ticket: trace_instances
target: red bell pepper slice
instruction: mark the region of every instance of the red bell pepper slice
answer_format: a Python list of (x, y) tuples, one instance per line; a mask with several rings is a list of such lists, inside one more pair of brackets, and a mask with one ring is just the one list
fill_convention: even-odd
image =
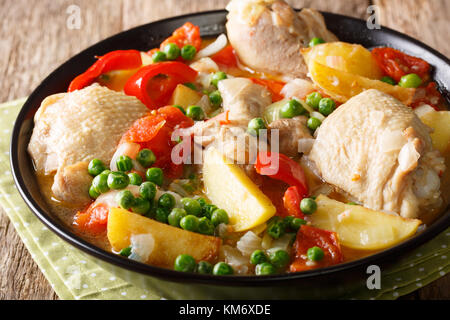
[[(343, 262), (343, 256), (337, 234), (334, 232), (328, 231), (310, 226), (306, 225), (302, 225), (297, 234), (296, 240), (294, 243), (293, 248), (295, 253), (294, 260), (290, 266), (290, 272), (297, 272), (330, 266)], [(307, 250), (315, 245), (324, 251), (324, 257), (322, 260), (314, 262), (313, 264), (308, 263), (307, 254)]]
[(176, 44), (180, 49), (184, 46), (189, 44), (194, 46), (198, 51), (201, 46), (200, 27), (196, 26), (189, 22), (186, 22), (185, 24), (174, 31), (172, 35), (162, 42), (159, 49), (163, 50), (166, 45), (170, 43)]
[[(438, 106), (442, 103), (442, 96), (439, 91), (438, 91), (436, 82), (431, 82), (424, 88), (420, 88), (417, 90), (423, 90), (423, 96), (414, 100), (411, 106), (414, 109), (421, 105), (422, 104), (427, 104), (434, 108), (437, 112), (438, 111), (440, 110)], [(419, 95), (417, 91), (416, 96)]]
[(218, 52), (211, 56), (211, 59), (217, 63), (226, 67), (237, 67), (237, 62), (238, 62), (236, 54), (234, 49), (231, 45), (227, 45), (227, 46)]
[(427, 62), (422, 59), (408, 55), (398, 50), (391, 48), (376, 48), (372, 50), (372, 55), (381, 69), (383, 70), (385, 74), (389, 76), (398, 82), (401, 78), (403, 76), (407, 74), (414, 73), (421, 77), (423, 81), (428, 80), (429, 76), (430, 66)]
[(141, 55), (139, 51), (135, 50), (117, 50), (108, 53), (98, 58), (98, 60), (88, 69), (82, 74), (73, 79), (68, 88), (68, 92), (79, 90), (91, 84), (101, 75), (110, 71), (117, 70), (134, 69), (140, 67), (142, 64)]
[(300, 193), (297, 186), (290, 186), (285, 192), (283, 198), (283, 203), (288, 215), (303, 219), (306, 217), (300, 209), (300, 203), (303, 198), (300, 194)]
[(85, 211), (81, 212), (77, 212), (74, 218), (74, 224), (78, 230), (83, 232), (87, 232), (91, 234), (96, 235), (106, 231), (107, 224), (109, 212), (109, 208), (106, 204), (102, 203), (93, 202)]
[(253, 83), (258, 84), (265, 87), (271, 94), (272, 98), (272, 102), (280, 101), (280, 100), (284, 99), (284, 97), (281, 93), (282, 88), (287, 84), (281, 81), (269, 79), (253, 78), (249, 78)]
[(124, 89), (125, 94), (137, 97), (140, 100), (150, 109), (156, 109), (166, 104), (170, 98), (173, 91), (178, 84), (188, 82), (194, 82), (198, 72), (183, 63), (175, 61), (171, 61), (169, 62), (161, 62), (152, 64), (144, 67), (137, 71), (126, 83)]
[(264, 151), (258, 152), (258, 154), (255, 166), (256, 171), (260, 174), (269, 176), (272, 178), (283, 181), (291, 186), (297, 186), (298, 190), (300, 196), (305, 197), (308, 195), (308, 187), (305, 174), (300, 164), (283, 154), (279, 153)]

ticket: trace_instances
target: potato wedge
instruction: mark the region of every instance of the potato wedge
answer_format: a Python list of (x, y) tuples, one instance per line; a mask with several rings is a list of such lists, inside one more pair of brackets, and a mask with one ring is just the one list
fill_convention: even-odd
[(113, 249), (117, 251), (130, 246), (130, 236), (141, 234), (151, 234), (155, 242), (155, 246), (153, 251), (149, 257), (147, 263), (153, 265), (168, 268), (172, 268), (176, 257), (181, 254), (188, 254), (194, 257), (197, 261), (202, 260), (212, 260), (217, 257), (221, 243), (221, 239), (217, 237), (208, 236), (188, 231), (165, 224), (119, 208), (112, 208), (108, 217), (107, 234), (108, 239)]
[(184, 85), (180, 84), (178, 84), (173, 93), (171, 98), (169, 102), (169, 104), (174, 105), (179, 105), (183, 107), (186, 110), (188, 106), (197, 104), (201, 98), (202, 96), (201, 94), (194, 90)]
[(331, 68), (372, 79), (380, 79), (383, 75), (381, 70), (369, 50), (360, 45), (341, 42), (330, 42), (301, 50), (307, 64), (312, 60)]
[(210, 147), (205, 151), (203, 170), (203, 177), (206, 194), (211, 201), (219, 207), (227, 211), (230, 218), (230, 223), (233, 227), (234, 231), (242, 231), (250, 229), (259, 225), (265, 222), (276, 213), (276, 209), (269, 198), (258, 188), (239, 166), (229, 162), (217, 149)]
[(433, 143), (433, 147), (440, 151), (443, 155), (450, 151), (450, 111), (431, 111), (433, 112), (428, 112), (420, 116), (421, 121), (434, 130), (430, 135)]
[(313, 60), (312, 59), (309, 65), (309, 70), (311, 77), (315, 84), (321, 88), (326, 93), (336, 100), (343, 103), (352, 97), (368, 89), (376, 89), (386, 93), (396, 98), (406, 105), (410, 104), (414, 95), (415, 89), (405, 88), (398, 86), (393, 86), (378, 80), (373, 80), (365, 77), (334, 69), (319, 63)]
[(312, 223), (315, 226), (338, 233), (341, 244), (346, 247), (361, 250), (379, 250), (384, 249), (402, 241), (413, 235), (421, 223), (419, 219), (406, 219), (398, 216), (376, 211), (357, 205), (349, 205), (329, 198), (323, 195), (319, 195), (316, 200), (318, 205), (317, 211), (311, 215)]
[(126, 83), (130, 77), (136, 73), (139, 68), (135, 68), (137, 69), (121, 70), (114, 70), (107, 73), (103, 75), (98, 78), (98, 81), (100, 85), (105, 86), (112, 90), (117, 91), (123, 91), (123, 89)]

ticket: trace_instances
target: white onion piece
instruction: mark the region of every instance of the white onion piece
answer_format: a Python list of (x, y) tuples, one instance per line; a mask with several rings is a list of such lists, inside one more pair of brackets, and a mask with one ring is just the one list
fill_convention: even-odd
[(223, 245), (221, 248), (224, 256), (225, 258), (225, 262), (229, 264), (238, 274), (247, 274), (249, 270), (249, 261), (248, 257), (244, 257), (239, 250), (228, 245)]
[(434, 108), (427, 104), (423, 104), (418, 107), (414, 109), (415, 114), (420, 118), (426, 114), (432, 112), (436, 112)]
[(314, 111), (310, 113), (311, 117), (314, 117), (318, 119), (322, 122), (325, 120), (325, 115), (324, 117), (321, 113)]
[(279, 238), (272, 241), (271, 248), (267, 250), (269, 254), (271, 252), (269, 251), (274, 251), (278, 249), (280, 249), (288, 251), (289, 245), (292, 240), (292, 235), (290, 234), (285, 234)]
[(140, 145), (135, 143), (128, 142), (124, 142), (118, 146), (111, 160), (110, 165), (110, 169), (113, 171), (118, 171), (116, 162), (119, 157), (123, 155), (127, 155), (128, 156), (132, 159), (136, 159), (136, 157), (139, 151), (140, 147)]
[(133, 235), (130, 237), (131, 247), (131, 254), (128, 258), (140, 262), (146, 262), (153, 251), (155, 246), (155, 242), (153, 236), (150, 234), (141, 234), (137, 235)]
[[(115, 198), (116, 198), (117, 194), (122, 190), (111, 190), (107, 192), (100, 195), (95, 201), (96, 205), (101, 203), (106, 205), (110, 208), (113, 208), (118, 207), (118, 204)], [(139, 187), (134, 185), (129, 185), (124, 189), (131, 191), (131, 192), (135, 197), (139, 196)]]
[(213, 73), (219, 71), (219, 68), (217, 64), (211, 58), (207, 57), (198, 60), (190, 64), (189, 66), (193, 69), (200, 73)]
[(237, 243), (236, 246), (239, 251), (245, 256), (249, 256), (256, 250), (262, 249), (261, 248), (261, 243), (262, 239), (256, 235), (256, 234), (251, 231), (249, 231), (243, 235)]
[(210, 56), (220, 51), (224, 48), (225, 48), (228, 42), (227, 38), (225, 34), (220, 34), (214, 42), (209, 45), (201, 50), (196, 54), (196, 59), (198, 59)]

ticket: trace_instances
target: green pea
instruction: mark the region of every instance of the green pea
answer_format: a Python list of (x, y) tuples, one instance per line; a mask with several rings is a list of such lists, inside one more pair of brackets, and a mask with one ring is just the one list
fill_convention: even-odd
[(296, 230), (300, 229), (301, 225), (305, 225), (307, 222), (303, 219), (299, 218), (295, 218), (291, 221), (290, 226), (292, 229), (298, 231)]
[(130, 182), (131, 185), (135, 185), (137, 186), (141, 185), (142, 181), (142, 177), (138, 174), (134, 172), (133, 173), (129, 173), (128, 175)]
[(186, 214), (197, 216), (201, 216), (202, 210), (202, 208), (199, 202), (194, 199), (188, 198), (182, 198), (181, 201), (181, 205), (182, 203), (184, 210), (188, 213)]
[(205, 205), (209, 204), (208, 203), (206, 199), (201, 197), (199, 198), (196, 199), (196, 200), (200, 205), (202, 208), (206, 206)]
[(269, 259), (271, 264), (277, 268), (282, 268), (286, 267), (289, 263), (290, 261), (290, 257), (287, 251), (280, 249), (276, 250), (269, 253)]
[(199, 90), (198, 89), (196, 85), (192, 83), (188, 82), (186, 83), (183, 84), (183, 85), (195, 91)]
[(160, 207), (159, 206), (156, 210), (155, 215), (155, 219), (160, 222), (164, 223), (168, 223), (168, 217), (170, 213), (168, 209)]
[(213, 274), (216, 275), (232, 275), (234, 272), (233, 268), (228, 264), (224, 262), (219, 262), (213, 266)]
[(116, 195), (115, 199), (119, 206), (124, 209), (127, 210), (129, 210), (135, 203), (135, 198), (131, 192), (132, 191), (126, 190), (122, 190)]
[(398, 84), (400, 86), (406, 88), (415, 88), (419, 87), (422, 83), (422, 79), (416, 74), (413, 73), (409, 74), (408, 74), (402, 77), (401, 78)]
[(211, 103), (215, 108), (220, 107), (221, 104), (223, 100), (219, 91), (217, 90), (214, 91), (208, 94), (208, 96)]
[(381, 82), (382, 81), (389, 84), (394, 85), (396, 85), (396, 83), (394, 79), (388, 76), (385, 76), (381, 78)]
[(311, 39), (309, 43), (309, 47), (313, 47), (319, 44), (325, 43), (325, 42), (322, 38), (316, 37), (315, 37)]
[(324, 257), (324, 251), (320, 248), (316, 246), (313, 247), (308, 249), (307, 252), (307, 258), (312, 261), (319, 261), (323, 259)]
[(151, 206), (150, 201), (141, 197), (136, 197), (134, 203), (131, 208), (133, 212), (137, 213), (138, 214), (144, 215), (150, 210)]
[(332, 99), (328, 98), (324, 98), (320, 100), (319, 105), (319, 112), (324, 115), (327, 116), (332, 113), (335, 109), (335, 103)]
[(132, 247), (130, 246), (125, 248), (124, 248), (118, 253), (122, 256), (126, 257), (130, 256), (132, 249)]
[(285, 232), (286, 226), (283, 220), (277, 217), (274, 217), (269, 223), (267, 227), (267, 232), (272, 238), (277, 239), (281, 237)]
[(123, 171), (124, 172), (129, 171), (133, 168), (133, 164), (131, 158), (125, 155), (122, 155), (117, 159), (116, 164), (119, 171)]
[(152, 202), (155, 197), (157, 190), (156, 186), (153, 182), (147, 181), (148, 182), (144, 182), (140, 185), (139, 190), (140, 196), (144, 199), (146, 199)]
[(195, 259), (191, 256), (186, 254), (180, 254), (176, 259), (174, 263), (174, 270), (184, 272), (194, 272), (196, 268), (196, 263)]
[(163, 184), (164, 176), (163, 172), (160, 168), (152, 167), (153, 168), (149, 168), (146, 173), (146, 180), (154, 183), (159, 186), (160, 186)]
[(264, 262), (257, 265), (256, 264), (255, 270), (255, 274), (258, 275), (272, 275), (276, 273), (276, 268), (271, 264), (267, 262)]
[(213, 224), (209, 219), (205, 217), (201, 217), (198, 221), (198, 225), (197, 232), (207, 235), (214, 235), (214, 232), (215, 228)]
[(199, 219), (196, 216), (192, 215), (188, 215), (184, 217), (183, 217), (180, 222), (180, 226), (185, 230), (195, 232), (198, 230)]
[(283, 118), (292, 118), (306, 113), (306, 112), (305, 108), (301, 105), (301, 103), (294, 99), (291, 99), (291, 100), (282, 106), (280, 110), (280, 116)]
[(256, 265), (266, 262), (268, 262), (268, 258), (264, 251), (262, 250), (256, 250), (251, 254), (250, 259), (250, 263)]
[(108, 176), (110, 172), (111, 174), (112, 171), (108, 169), (106, 169), (100, 173), (103, 175), (104, 175)]
[(166, 61), (167, 59), (166, 54), (164, 52), (160, 51), (156, 51), (152, 56), (152, 60), (154, 63), (159, 62)]
[(168, 43), (163, 49), (163, 51), (166, 55), (167, 60), (173, 60), (177, 59), (180, 55), (180, 48), (174, 43)]
[(222, 71), (217, 71), (211, 78), (211, 84), (215, 86), (216, 87), (218, 86), (218, 82), (222, 80), (227, 79), (227, 77), (226, 73)]
[(349, 202), (346, 204), (351, 205), (358, 205), (358, 203), (354, 202)]
[(89, 162), (88, 169), (89, 174), (93, 176), (96, 176), (103, 172), (106, 168), (106, 167), (102, 161), (98, 159), (94, 159)]
[(92, 199), (96, 199), (99, 195), (100, 197), (100, 193), (96, 191), (96, 190), (92, 184), (89, 189), (89, 195)]
[(321, 125), (321, 121), (317, 118), (316, 117), (312, 117), (308, 119), (307, 123), (307, 127), (312, 130), (314, 131), (315, 130)]
[(192, 106), (188, 106), (186, 111), (186, 115), (194, 120), (199, 121), (204, 119), (205, 117), (205, 115), (203, 110), (200, 106), (194, 105), (190, 105)]
[(205, 204), (202, 208), (202, 215), (210, 219), (212, 218), (212, 214), (218, 207), (212, 204)]
[(92, 183), (92, 187), (96, 190), (95, 191), (100, 194), (109, 191), (108, 180), (108, 175), (103, 173), (98, 175), (93, 179)]
[(317, 110), (319, 108), (319, 104), (322, 98), (322, 95), (318, 92), (313, 92), (306, 97), (306, 103), (313, 108)]
[(168, 223), (173, 226), (178, 227), (180, 227), (180, 223), (181, 219), (187, 215), (186, 211), (184, 209), (178, 208), (173, 208), (168, 217)]
[(182, 106), (178, 105), (174, 105), (172, 106), (178, 109), (185, 115), (186, 115), (186, 112)]
[(301, 200), (300, 204), (300, 208), (303, 213), (307, 215), (310, 215), (314, 213), (317, 209), (317, 205), (316, 201), (311, 198), (305, 198)]
[(261, 118), (253, 118), (253, 119), (249, 121), (248, 125), (247, 132), (255, 136), (259, 136), (259, 130), (266, 129), (266, 126), (264, 120)]
[(211, 274), (213, 269), (213, 265), (206, 261), (200, 261), (197, 265), (196, 272), (202, 274)]
[(125, 172), (117, 171), (119, 172), (111, 172), (108, 176), (107, 180), (108, 186), (111, 189), (122, 189), (126, 188), (129, 184), (130, 180), (127, 174), (123, 173)]
[(197, 51), (195, 47), (191, 45), (185, 45), (181, 50), (181, 55), (184, 60), (191, 60), (194, 58)]
[(143, 167), (147, 168), (151, 166), (156, 161), (156, 157), (152, 151), (149, 149), (145, 148), (141, 150), (140, 150), (136, 158), (136, 159)]
[(168, 193), (164, 193), (158, 200), (158, 206), (161, 207), (165, 208), (169, 210), (170, 210), (175, 207), (176, 203), (175, 197), (172, 194)]
[(211, 216), (211, 220), (214, 225), (216, 226), (222, 223), (228, 224), (229, 223), (229, 219), (228, 215), (226, 211), (222, 209), (217, 209), (215, 210), (214, 210)]

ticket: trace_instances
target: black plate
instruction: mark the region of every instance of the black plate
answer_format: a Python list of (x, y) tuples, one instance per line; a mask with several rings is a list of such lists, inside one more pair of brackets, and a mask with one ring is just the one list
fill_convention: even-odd
[[(26, 149), (33, 129), (32, 117), (44, 98), (54, 93), (65, 92), (71, 80), (86, 69), (95, 61), (94, 56), (104, 54), (112, 50), (123, 49), (148, 50), (155, 47), (178, 27), (188, 20), (200, 27), (202, 36), (215, 36), (225, 31), (226, 11), (220, 10), (175, 17), (147, 24), (115, 35), (92, 46), (70, 59), (50, 74), (32, 93), (20, 111), (13, 130), (11, 144), (11, 166), (16, 185), (21, 195), (34, 214), (48, 227), (61, 238), (91, 256), (121, 268), (126, 272), (165, 279), (171, 281), (196, 282), (219, 285), (259, 285), (288, 284), (293, 280), (300, 280), (348, 274), (359, 268), (375, 263), (379, 264), (405, 253), (436, 236), (450, 225), (450, 212), (449, 207), (440, 218), (418, 235), (396, 246), (363, 259), (321, 269), (297, 273), (272, 276), (229, 276), (225, 277), (195, 274), (186, 274), (139, 263), (125, 259), (100, 249), (70, 232), (53, 217), (40, 193), (34, 174), (32, 163)], [(420, 42), (405, 35), (384, 27), (380, 30), (368, 30), (365, 21), (331, 13), (323, 13), (329, 28), (342, 41), (361, 44), (366, 47), (390, 46), (426, 60), (433, 66), (433, 78), (439, 85), (441, 92), (448, 98), (448, 87), (450, 83), (450, 62), (446, 57)]]

